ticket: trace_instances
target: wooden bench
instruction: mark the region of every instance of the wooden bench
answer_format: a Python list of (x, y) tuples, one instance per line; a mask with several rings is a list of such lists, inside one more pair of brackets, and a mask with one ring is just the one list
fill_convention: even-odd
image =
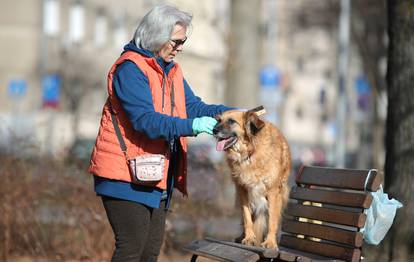
[(363, 237), (360, 229), (364, 227), (366, 218), (364, 210), (370, 207), (372, 200), (370, 192), (378, 190), (382, 179), (375, 170), (339, 169), (308, 166), (302, 166), (296, 177), (296, 185), (292, 187), (289, 202), (285, 210), (281, 227), (282, 231), (278, 250), (274, 250), (248, 246), (233, 242), (229, 242), (208, 238), (201, 240), (195, 240), (182, 249), (193, 254), (191, 261), (196, 261), (197, 257), (201, 256), (220, 261), (360, 261), (363, 242)]

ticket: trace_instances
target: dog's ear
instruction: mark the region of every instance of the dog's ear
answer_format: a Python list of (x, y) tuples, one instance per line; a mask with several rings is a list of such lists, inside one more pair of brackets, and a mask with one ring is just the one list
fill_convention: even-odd
[(265, 122), (258, 117), (254, 112), (249, 111), (244, 114), (244, 122), (246, 133), (249, 135), (255, 135), (265, 126)]

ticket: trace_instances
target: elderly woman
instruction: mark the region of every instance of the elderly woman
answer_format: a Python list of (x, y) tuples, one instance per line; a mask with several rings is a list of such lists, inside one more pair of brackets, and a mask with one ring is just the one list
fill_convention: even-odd
[[(186, 156), (187, 148), (186, 137), (203, 133), (212, 134), (212, 130), (216, 123), (214, 116), (230, 109), (222, 105), (206, 105), (193, 92), (184, 77), (180, 67), (174, 60), (177, 54), (182, 51), (187, 38), (187, 29), (191, 25), (192, 15), (169, 5), (157, 5), (146, 14), (136, 30), (133, 40), (125, 46), (123, 51), (110, 70), (108, 77), (108, 98), (104, 106), (100, 127), (92, 154), (89, 170), (94, 176), (96, 194), (101, 198), (115, 236), (115, 250), (111, 261), (157, 261), (163, 239), (166, 213), (170, 205), (173, 188), (177, 188), (182, 194), (187, 195), (186, 186)], [(162, 175), (157, 181), (140, 181), (130, 167), (134, 159), (151, 159), (148, 166), (136, 164), (135, 170), (144, 170)]]

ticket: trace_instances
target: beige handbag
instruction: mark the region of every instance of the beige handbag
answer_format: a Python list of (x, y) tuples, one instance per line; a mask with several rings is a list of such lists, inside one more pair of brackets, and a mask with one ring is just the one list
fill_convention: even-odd
[[(161, 154), (149, 154), (147, 155), (134, 157), (134, 158), (127, 159), (133, 182), (140, 184), (152, 184), (160, 181), (163, 179), (165, 166), (165, 156)], [(127, 148), (119, 128), (118, 123), (114, 114), (112, 112), (111, 116), (115, 131), (119, 141), (121, 149), (126, 157)]]
[(128, 160), (131, 173), (137, 182), (157, 182), (162, 180), (164, 174), (165, 160), (165, 155), (154, 154), (156, 155), (148, 155), (136, 157)]

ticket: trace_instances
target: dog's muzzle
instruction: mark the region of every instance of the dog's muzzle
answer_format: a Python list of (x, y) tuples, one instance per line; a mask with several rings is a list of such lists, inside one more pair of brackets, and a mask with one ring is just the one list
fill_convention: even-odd
[(216, 128), (214, 128), (213, 132), (214, 136), (217, 140), (216, 149), (218, 151), (224, 151), (228, 149), (234, 145), (237, 141), (238, 140), (236, 134), (233, 133), (227, 134), (220, 130), (220, 131)]

